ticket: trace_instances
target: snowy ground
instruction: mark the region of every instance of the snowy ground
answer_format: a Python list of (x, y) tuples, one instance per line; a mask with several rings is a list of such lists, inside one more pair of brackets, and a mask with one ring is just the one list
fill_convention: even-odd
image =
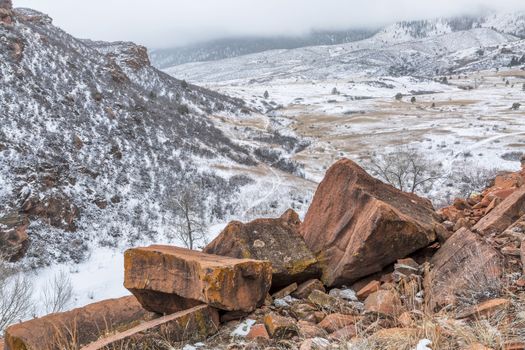
[[(228, 94), (244, 98), (261, 107), (264, 91), (268, 91), (270, 96), (266, 102), (274, 101), (283, 107), (273, 111), (273, 127), (286, 129), (311, 140), (314, 144), (294, 157), (306, 165), (307, 178), (317, 182), (321, 179), (327, 167), (342, 156), (358, 160), (365, 158), (368, 153), (384, 151), (407, 144), (417, 147), (434, 160), (442, 163), (445, 173), (458, 160), (467, 159), (471, 162), (503, 170), (516, 170), (520, 162), (504, 160), (501, 156), (506, 152), (525, 152), (525, 106), (515, 111), (510, 108), (514, 102), (525, 104), (525, 92), (522, 87), (525, 82), (525, 72), (517, 70), (503, 70), (498, 72), (489, 71), (449, 77), (449, 85), (429, 80), (406, 77), (357, 78), (322, 82), (310, 81), (276, 81), (269, 85), (226, 83), (211, 83), (207, 86)], [(401, 102), (393, 98), (398, 92), (406, 95)], [(339, 91), (338, 95), (331, 94), (334, 87)], [(409, 102), (412, 96), (416, 97), (416, 103)], [(469, 85), (474, 90), (462, 90)]]

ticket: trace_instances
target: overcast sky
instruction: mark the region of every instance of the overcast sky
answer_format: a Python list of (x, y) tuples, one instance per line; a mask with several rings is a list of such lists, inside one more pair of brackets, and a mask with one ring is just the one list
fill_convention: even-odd
[(154, 48), (176, 46), (198, 41), (230, 36), (271, 35), (299, 35), (314, 29), (344, 29), (356, 27), (375, 27), (400, 20), (418, 19), (474, 13), (489, 10), (506, 11), (525, 10), (525, 0), (146, 0), (13, 0), (14, 6), (33, 8), (48, 14), (54, 19), (54, 23), (77, 37), (109, 41), (122, 40), (133, 41)]

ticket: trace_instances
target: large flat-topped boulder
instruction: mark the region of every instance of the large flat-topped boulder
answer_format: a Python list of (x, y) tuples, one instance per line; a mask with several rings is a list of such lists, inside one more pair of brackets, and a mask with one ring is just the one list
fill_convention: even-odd
[(277, 289), (289, 285), (294, 282), (301, 283), (307, 280), (320, 277), (320, 269), (316, 258), (306, 245), (298, 230), (300, 223), (299, 216), (292, 210), (288, 210), (278, 219), (258, 219), (248, 223), (234, 221), (228, 224), (215, 240), (205, 247), (204, 252), (212, 254), (237, 258), (250, 258), (260, 260), (269, 260), (272, 264), (272, 288)]
[(480, 220), (477, 223), (472, 229), (482, 234), (501, 233), (508, 227), (525, 214), (525, 187), (522, 187), (516, 190)]
[(332, 166), (319, 186), (300, 230), (308, 246), (320, 259), (323, 271), (323, 282), (330, 286), (352, 283), (360, 278), (382, 270), (386, 266), (426, 246), (436, 240), (438, 230), (446, 230), (439, 224), (439, 219), (430, 202), (413, 194), (403, 192), (372, 177), (355, 163), (347, 159), (342, 159)]
[(125, 298), (107, 300), (69, 311), (50, 315), (8, 327), (5, 333), (5, 350), (59, 350), (71, 348), (71, 342), (81, 346), (93, 342), (109, 332), (126, 330), (135, 326), (145, 320), (150, 320), (158, 316), (145, 311), (134, 296), (123, 297)]
[(426, 301), (432, 309), (458, 303), (463, 297), (470, 302), (474, 301), (478, 298), (485, 298), (498, 295), (502, 287), (500, 278), (503, 272), (503, 262), (498, 252), (491, 246), (483, 241), (481, 237), (466, 228), (462, 228), (454, 233), (444, 244), (433, 257), (430, 262), (432, 267), (430, 272), (425, 275), (424, 285)]
[(127, 349), (156, 349), (159, 342), (166, 343), (170, 343), (203, 340), (217, 332), (219, 327), (219, 316), (218, 311), (206, 305), (202, 305), (193, 308), (149, 321), (123, 332), (103, 338), (84, 347), (80, 350)]
[(272, 268), (270, 262), (247, 259), (238, 259), (213, 255), (172, 246), (153, 245), (149, 247), (129, 249), (125, 253), (125, 277), (124, 286), (138, 297), (146, 309), (162, 313), (168, 313), (173, 310), (164, 310), (159, 299), (168, 295), (170, 302), (177, 298), (182, 303), (195, 304), (201, 302), (222, 310), (250, 312), (264, 303), (265, 298), (270, 288)]

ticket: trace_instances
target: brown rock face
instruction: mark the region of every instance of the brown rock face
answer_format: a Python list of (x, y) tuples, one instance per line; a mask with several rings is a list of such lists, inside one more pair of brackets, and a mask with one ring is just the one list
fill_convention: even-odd
[(76, 343), (82, 346), (96, 340), (108, 332), (126, 330), (147, 319), (152, 319), (155, 315), (146, 312), (133, 296), (104, 301), (66, 312), (50, 315), (8, 327), (5, 334), (5, 344), (7, 350), (59, 350), (68, 348), (72, 342), (71, 333), (76, 331)]
[(500, 233), (521, 217), (525, 212), (525, 187), (522, 187), (511, 194), (479, 221), (472, 229), (483, 234), (488, 234), (496, 232)]
[(501, 287), (500, 280), (503, 269), (501, 258), (496, 250), (481, 240), (478, 235), (466, 229), (461, 229), (454, 234), (441, 248), (434, 256), (430, 262), (433, 268), (425, 277), (424, 283), (426, 300), (432, 308), (444, 306), (450, 304), (455, 304), (463, 298), (474, 299), (480, 297), (498, 293)]
[(4, 257), (12, 261), (18, 261), (25, 253), (29, 243), (29, 238), (27, 232), (27, 228), (29, 224), (29, 220), (25, 216), (13, 213), (1, 218), (0, 219), (0, 256)]
[(301, 228), (301, 232), (308, 246), (320, 259), (323, 270), (323, 282), (330, 286), (352, 283), (362, 277), (369, 275), (427, 245), (436, 239), (436, 230), (440, 225), (430, 202), (415, 195), (402, 192), (373, 178), (355, 163), (347, 159), (343, 159), (332, 166), (319, 186)]
[[(176, 313), (143, 323), (131, 329), (99, 340), (81, 349), (83, 350), (122, 349), (156, 349), (159, 342), (169, 343), (187, 341), (191, 340), (195, 341), (202, 340), (211, 335), (217, 332), (219, 325), (219, 316), (217, 310), (205, 305), (194, 307), (194, 308)], [(133, 346), (129, 347), (131, 343)]]
[[(125, 277), (124, 286), (139, 298), (146, 309), (162, 313), (169, 313), (174, 309), (170, 306), (176, 306), (201, 302), (225, 311), (242, 311), (249, 312), (263, 304), (271, 283), (271, 266), (270, 262), (245, 259), (237, 259), (212, 255), (177, 247), (167, 246), (151, 246), (149, 247), (131, 249), (125, 252)], [(166, 298), (169, 308), (164, 308), (164, 302), (159, 299)]]
[(258, 219), (245, 224), (237, 221), (232, 222), (222, 231), (220, 235), (203, 250), (206, 253), (237, 258), (247, 258), (261, 260), (267, 260), (271, 262), (273, 271), (272, 282), (272, 288), (277, 289), (288, 285), (293, 282), (300, 283), (312, 278), (320, 277), (320, 271), (317, 260), (304, 241), (298, 230), (300, 223), (298, 215), (293, 210), (289, 210), (277, 219)]
[(47, 222), (52, 226), (73, 232), (77, 229), (76, 222), (80, 217), (80, 210), (66, 195), (59, 195), (55, 197), (50, 197), (40, 198), (36, 196), (28, 198), (24, 203), (22, 207), (23, 212), (32, 218), (35, 217), (39, 218)]

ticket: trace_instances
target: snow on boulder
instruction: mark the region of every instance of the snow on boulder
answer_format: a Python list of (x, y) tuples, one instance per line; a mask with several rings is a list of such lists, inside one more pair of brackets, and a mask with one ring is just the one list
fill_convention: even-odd
[(342, 159), (332, 166), (319, 186), (300, 230), (308, 246), (320, 259), (323, 272), (322, 282), (330, 286), (349, 284), (363, 277), (382, 270), (386, 266), (426, 246), (436, 240), (437, 232), (444, 230), (430, 202), (413, 194), (403, 192), (372, 177), (355, 163), (347, 159)]
[(236, 221), (229, 223), (219, 236), (203, 249), (206, 253), (237, 258), (248, 258), (260, 260), (269, 260), (272, 264), (272, 289), (278, 289), (289, 285), (294, 282), (301, 283), (311, 279), (320, 277), (320, 270), (317, 259), (308, 248), (299, 232), (300, 219), (297, 213), (290, 209), (277, 219), (258, 219), (248, 223), (243, 223)]
[(172, 310), (172, 305), (206, 303), (221, 310), (251, 312), (257, 307), (263, 304), (270, 287), (272, 270), (270, 262), (247, 259), (237, 259), (207, 254), (178, 247), (154, 245), (149, 247), (129, 249), (125, 253), (125, 271), (124, 286), (134, 294), (146, 309), (160, 313), (171, 313), (179, 310)]

